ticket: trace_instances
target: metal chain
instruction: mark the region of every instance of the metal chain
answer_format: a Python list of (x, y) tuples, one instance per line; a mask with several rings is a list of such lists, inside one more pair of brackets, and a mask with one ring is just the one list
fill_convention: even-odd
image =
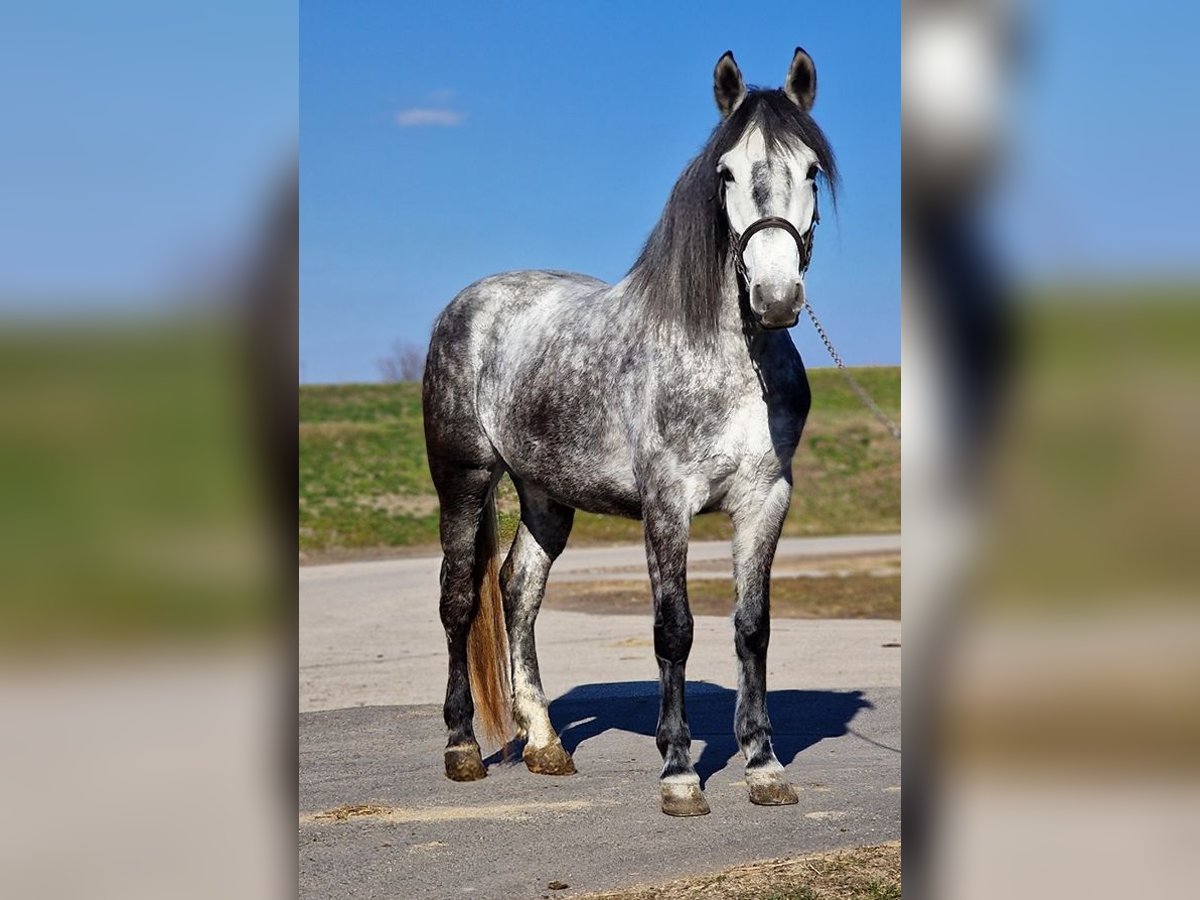
[(875, 417), (891, 434), (898, 442), (901, 438), (901, 432), (899, 426), (881, 410), (875, 402), (849, 371), (840, 357), (819, 321), (811, 304), (806, 302), (805, 308), (818, 334), (837, 368), (860, 399), (867, 407)]

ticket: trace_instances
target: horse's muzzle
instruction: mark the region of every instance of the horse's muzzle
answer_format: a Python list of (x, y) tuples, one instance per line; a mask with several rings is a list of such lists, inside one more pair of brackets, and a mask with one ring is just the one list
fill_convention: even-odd
[(800, 311), (805, 303), (804, 284), (798, 280), (790, 284), (755, 284), (750, 291), (750, 306), (761, 327), (768, 329), (790, 328), (797, 323)]

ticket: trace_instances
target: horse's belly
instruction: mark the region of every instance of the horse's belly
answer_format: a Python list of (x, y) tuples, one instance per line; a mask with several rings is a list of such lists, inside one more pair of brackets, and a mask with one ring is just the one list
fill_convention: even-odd
[(568, 483), (546, 488), (547, 492), (559, 502), (577, 509), (592, 513), (612, 515), (641, 520), (642, 513), (641, 498), (631, 480), (629, 484), (613, 481), (609, 482), (594, 480), (589, 483)]
[(560, 503), (590, 512), (640, 518), (641, 506), (629, 451), (619, 440), (617, 429), (597, 410), (592, 417), (580, 417), (575, 410), (529, 402), (509, 405), (505, 411), (483, 416), (485, 431), (507, 469), (518, 479), (543, 491)]
[(506, 465), (516, 477), (529, 484), (534, 485), (562, 504), (589, 512), (635, 518), (641, 518), (641, 504), (631, 465), (623, 465), (619, 454), (589, 452), (565, 456), (558, 452), (535, 452), (503, 456)]

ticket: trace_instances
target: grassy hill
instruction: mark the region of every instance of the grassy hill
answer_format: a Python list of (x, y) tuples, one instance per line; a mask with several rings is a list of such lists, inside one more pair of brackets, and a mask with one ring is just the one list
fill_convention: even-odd
[[(302, 385), (300, 392), (300, 547), (307, 560), (332, 559), (437, 547), (438, 505), (425, 460), (419, 384)], [(835, 369), (816, 369), (809, 372), (814, 396), (813, 409), (794, 463), (795, 487), (784, 534), (801, 535), (899, 531), (899, 446), (869, 414)], [(571, 544), (641, 541), (640, 522), (582, 513), (577, 516)], [(900, 373), (897, 367), (855, 368), (855, 375), (888, 414), (899, 415)], [(512, 534), (519, 513), (515, 491), (505, 478), (497, 494), (503, 537)], [(699, 516), (693, 527), (693, 538), (728, 537), (731, 528), (724, 514)]]

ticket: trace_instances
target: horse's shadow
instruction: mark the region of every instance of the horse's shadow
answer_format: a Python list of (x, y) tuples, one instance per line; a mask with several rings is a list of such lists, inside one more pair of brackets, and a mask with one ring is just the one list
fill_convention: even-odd
[[(643, 681), (580, 685), (550, 703), (550, 715), (566, 750), (572, 754), (587, 740), (614, 729), (655, 738), (659, 702), (657, 682)], [(788, 766), (799, 753), (824, 739), (846, 735), (850, 723), (860, 710), (873, 708), (860, 691), (785, 690), (768, 692), (767, 705), (773, 728), (773, 744), (780, 763)], [(706, 682), (688, 682), (686, 690), (688, 721), (693, 739), (706, 742), (694, 765), (703, 785), (740, 753), (733, 731), (736, 691)]]

